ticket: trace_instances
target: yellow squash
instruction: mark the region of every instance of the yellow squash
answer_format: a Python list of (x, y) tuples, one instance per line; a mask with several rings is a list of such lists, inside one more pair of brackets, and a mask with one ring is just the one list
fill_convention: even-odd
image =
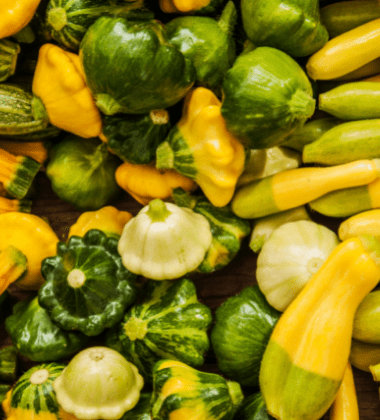
[(0, 295), (7, 289), (10, 284), (16, 281), (26, 272), (27, 268), (27, 260), (25, 255), (20, 251), (16, 248), (12, 246), (7, 246), (0, 254)]
[(380, 209), (373, 209), (371, 210), (365, 211), (357, 214), (345, 220), (339, 225), (338, 234), (340, 239), (343, 240), (360, 235), (366, 235), (364, 234), (372, 235), (380, 239)]
[(46, 145), (43, 141), (24, 142), (10, 140), (0, 139), (0, 149), (3, 149), (12, 154), (16, 156), (22, 155), (27, 156), (33, 159), (42, 164), (47, 160), (48, 156), (48, 151)]
[(85, 138), (98, 137), (101, 132), (102, 126), (101, 116), (90, 91), (86, 84), (82, 67), (78, 55), (64, 50), (56, 45), (45, 43), (40, 49), (32, 87), (33, 94), (41, 101), (47, 112), (50, 122), (55, 126), (64, 130)]
[(209, 5), (212, 0), (159, 0), (159, 4), (161, 9), (164, 13), (186, 13), (193, 12)]

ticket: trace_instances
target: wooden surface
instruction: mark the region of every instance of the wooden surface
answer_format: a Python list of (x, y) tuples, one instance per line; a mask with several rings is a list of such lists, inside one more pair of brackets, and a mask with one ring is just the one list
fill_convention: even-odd
[[(194, 279), (197, 289), (199, 300), (214, 311), (223, 302), (230, 296), (237, 294), (245, 287), (255, 283), (255, 275), (256, 259), (255, 254), (248, 248), (248, 238), (245, 238), (242, 248), (233, 261), (224, 269), (219, 272), (208, 275), (203, 275)], [(61, 240), (65, 240), (71, 225), (75, 223), (81, 212), (58, 198), (52, 190), (49, 181), (44, 172), (40, 172), (36, 179), (36, 196), (33, 200), (32, 213), (48, 218), (50, 224)], [(357, 390), (361, 420), (380, 420), (380, 413), (379, 390), (378, 386), (373, 380), (370, 374), (354, 368), (355, 383)], [(111, 203), (120, 210), (126, 210), (136, 215), (142, 206), (133, 199), (125, 192), (115, 201)], [(211, 350), (206, 356), (206, 363), (202, 370), (217, 372), (214, 357)], [(339, 222), (317, 216), (315, 220), (335, 230)], [(0, 326), (0, 347), (11, 343), (3, 326)], [(34, 364), (21, 356), (19, 367), (20, 374)], [(17, 292), (11, 291), (15, 300), (23, 299), (28, 295), (24, 292)]]

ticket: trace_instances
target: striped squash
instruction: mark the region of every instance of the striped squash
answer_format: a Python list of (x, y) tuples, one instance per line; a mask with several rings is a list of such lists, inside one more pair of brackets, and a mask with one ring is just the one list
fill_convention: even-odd
[(21, 50), (19, 44), (13, 42), (7, 39), (1, 39), (0, 42), (0, 82), (4, 81), (15, 73), (16, 65), (18, 56)]

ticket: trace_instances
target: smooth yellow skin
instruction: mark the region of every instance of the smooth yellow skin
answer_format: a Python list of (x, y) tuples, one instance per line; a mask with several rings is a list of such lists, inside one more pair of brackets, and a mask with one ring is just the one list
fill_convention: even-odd
[(41, 218), (33, 214), (14, 212), (0, 214), (0, 252), (10, 245), (20, 250), (27, 258), (28, 264), (27, 273), (17, 284), (18, 287), (30, 290), (38, 290), (44, 281), (41, 272), (41, 263), (44, 258), (56, 255), (56, 247), (59, 240), (52, 228)]
[(164, 13), (186, 13), (198, 10), (208, 5), (211, 0), (159, 0), (159, 4), (161, 9)]
[(12, 36), (18, 32), (22, 29), (29, 23), (33, 16), (41, 0), (1, 0), (0, 5), (0, 39)]
[(357, 307), (361, 301), (377, 284), (380, 278), (380, 269), (372, 259), (363, 246), (359, 238), (352, 238), (341, 243), (334, 249), (327, 259), (281, 316), (273, 331), (271, 338), (287, 352), (293, 364), (308, 371), (341, 382), (349, 357), (354, 315)]
[(115, 173), (116, 183), (142, 205), (146, 205), (152, 200), (156, 198), (163, 200), (168, 200), (172, 195), (172, 190), (179, 187), (187, 191), (192, 191), (197, 188), (197, 184), (191, 179), (180, 174), (176, 171), (171, 169), (159, 170), (154, 165), (146, 164), (139, 165), (125, 162), (117, 168)]
[(199, 87), (189, 93), (185, 99), (182, 118), (177, 125), (193, 154), (198, 171), (196, 180), (206, 196), (214, 206), (221, 207), (227, 205), (232, 198), (236, 187), (237, 181), (244, 169), (245, 161), (245, 154), (243, 145), (227, 130), (224, 119), (221, 114), (221, 103), (212, 91), (203, 87)]
[(84, 236), (86, 232), (92, 229), (98, 229), (106, 233), (106, 234), (121, 235), (124, 226), (133, 216), (132, 214), (126, 211), (120, 211), (112, 206), (105, 206), (98, 210), (94, 211), (88, 211), (81, 214), (74, 225), (71, 225), (68, 236), (69, 238), (74, 235), (82, 237)]
[(356, 391), (352, 369), (351, 365), (352, 364), (348, 363), (345, 371), (341, 385), (333, 403), (330, 409), (330, 420), (359, 420), (359, 412)]
[(14, 282), (26, 271), (27, 267), (27, 261), (25, 255), (11, 245), (3, 250), (0, 254), (0, 295), (7, 289), (10, 284)]
[(290, 209), (307, 203), (314, 200), (331, 191), (368, 184), (377, 179), (380, 174), (377, 160), (359, 160), (350, 163), (328, 167), (305, 167), (281, 172), (273, 175), (272, 182), (272, 190), (274, 202), (279, 211)]
[(355, 215), (343, 221), (340, 225), (338, 231), (338, 236), (342, 241), (347, 239), (353, 237), (360, 235), (372, 235), (376, 237), (380, 237), (380, 209), (373, 209)]
[(314, 80), (325, 80), (337, 78), (346, 74), (380, 57), (380, 19), (375, 19), (329, 40), (322, 48), (311, 56), (307, 62), (306, 69), (309, 76)]
[(52, 44), (46, 43), (40, 49), (32, 86), (32, 90), (35, 96), (39, 97), (45, 106), (50, 122), (57, 127), (82, 137), (87, 138), (96, 137), (100, 135), (102, 127), (101, 115), (86, 84), (82, 67), (78, 55), (68, 52), (57, 46)]
[(24, 142), (8, 140), (0, 140), (0, 148), (12, 154), (17, 156), (21, 155), (30, 157), (42, 164), (46, 161), (48, 156), (48, 152), (44, 144), (45, 143), (41, 141), (31, 142)]

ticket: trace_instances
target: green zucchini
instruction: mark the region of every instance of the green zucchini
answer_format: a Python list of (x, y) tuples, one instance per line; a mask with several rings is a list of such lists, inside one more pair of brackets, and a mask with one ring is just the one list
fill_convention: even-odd
[(15, 73), (17, 60), (19, 54), (21, 50), (19, 44), (12, 41), (8, 39), (1, 39), (0, 42), (0, 82), (4, 81)]

